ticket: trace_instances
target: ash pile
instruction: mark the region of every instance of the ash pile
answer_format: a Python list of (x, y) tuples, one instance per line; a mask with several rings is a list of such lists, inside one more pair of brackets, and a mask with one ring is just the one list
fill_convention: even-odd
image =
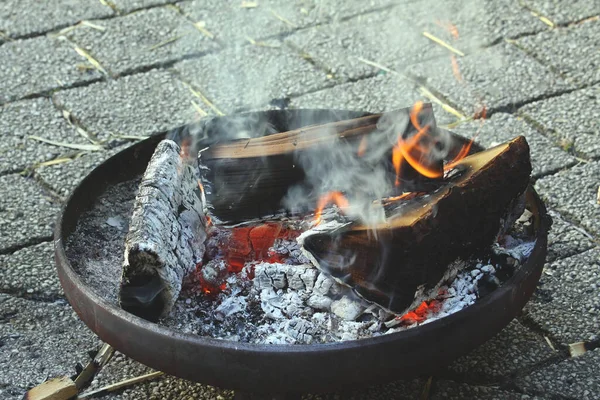
[(533, 222), (525, 204), (531, 169), (528, 144), (522, 136), (487, 150), (472, 153), (473, 141), (456, 142), (449, 133), (437, 128), (430, 108), (419, 102), (409, 109), (274, 133), (272, 127), (258, 124), (249, 129), (229, 126), (223, 136), (205, 135), (170, 137), (159, 144), (140, 183), (126, 237), (119, 303), (124, 309), (149, 320), (159, 321), (182, 331), (224, 339), (258, 343), (293, 344), (334, 342), (359, 339), (401, 331), (458, 312), (500, 286), (526, 261), (533, 248)]
[[(210, 264), (208, 269), (201, 268), (189, 277), (171, 314), (162, 322), (183, 332), (236, 341), (267, 344), (303, 344), (335, 342), (367, 338), (401, 331), (434, 321), (459, 311), (473, 304), (480, 298), (489, 294), (512, 276), (530, 255), (535, 243), (522, 229), (531, 222), (527, 213), (515, 223), (515, 228), (501, 239), (505, 246), (495, 243), (489, 258), (484, 261), (475, 259), (455, 262), (437, 289), (437, 296), (424, 300), (416, 307), (400, 316), (361, 298), (349, 287), (339, 283), (313, 266), (302, 254), (297, 242), (288, 240), (277, 240), (269, 250), (271, 257), (276, 256), (278, 262), (260, 261), (247, 263), (241, 271), (230, 275), (220, 284), (224, 290), (206, 288), (205, 273), (215, 267), (225, 274), (227, 269), (224, 260)], [(218, 275), (211, 271), (210, 276)]]

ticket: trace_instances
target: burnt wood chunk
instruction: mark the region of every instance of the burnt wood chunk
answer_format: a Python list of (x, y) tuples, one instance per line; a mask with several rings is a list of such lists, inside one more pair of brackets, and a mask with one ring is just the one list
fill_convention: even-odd
[(125, 246), (123, 273), (119, 296), (119, 300), (123, 309), (147, 319), (155, 320), (168, 314), (180, 292), (183, 279), (203, 259), (206, 221), (203, 209), (203, 205), (199, 195), (198, 178), (198, 169), (195, 160), (184, 160), (180, 146), (173, 141), (167, 139), (159, 143), (150, 161), (142, 179), (134, 205)]
[(523, 194), (528, 186), (531, 169), (528, 144), (524, 136), (465, 158), (455, 166), (459, 173), (444, 186), (431, 194), (412, 200), (395, 211), (386, 222), (376, 226), (351, 225), (329, 230), (324, 226), (307, 233), (302, 238), (304, 252), (318, 268), (328, 273), (337, 280), (354, 288), (362, 297), (396, 313), (403, 313), (421, 299), (422, 292), (437, 286), (451, 264), (458, 259), (465, 260), (491, 245), (501, 229), (503, 219), (512, 212), (511, 208)]

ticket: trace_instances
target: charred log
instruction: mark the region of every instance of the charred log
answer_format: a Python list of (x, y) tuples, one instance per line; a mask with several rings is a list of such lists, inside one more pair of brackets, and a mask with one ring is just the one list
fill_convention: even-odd
[(157, 147), (143, 176), (135, 202), (125, 246), (123, 273), (119, 296), (121, 306), (132, 313), (147, 319), (154, 320), (169, 313), (180, 291), (184, 276), (195, 268), (196, 264), (203, 259), (206, 219), (204, 215), (202, 202), (198, 195), (198, 169), (195, 161), (189, 162), (182, 157), (183, 152), (178, 144), (171, 140), (163, 140)]
[(457, 164), (456, 168), (460, 173), (445, 186), (433, 193), (413, 200), (390, 217), (386, 223), (373, 227), (352, 225), (330, 230), (325, 227), (305, 234), (301, 239), (306, 254), (318, 268), (328, 273), (337, 280), (352, 287), (363, 297), (396, 313), (403, 313), (418, 301), (419, 293), (436, 287), (452, 263), (458, 259), (466, 259), (490, 246), (499, 232), (512, 204), (516, 204), (528, 186), (531, 169), (528, 144), (523, 136), (512, 141), (467, 157)]

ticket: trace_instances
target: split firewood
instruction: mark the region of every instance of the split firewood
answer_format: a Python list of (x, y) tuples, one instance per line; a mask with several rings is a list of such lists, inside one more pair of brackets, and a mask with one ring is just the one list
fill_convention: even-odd
[[(203, 182), (208, 187), (207, 196), (211, 204), (213, 214), (222, 220), (237, 221), (261, 217), (282, 211), (281, 201), (291, 187), (305, 180), (305, 171), (297, 164), (301, 153), (320, 148), (325, 148), (329, 145), (346, 146), (357, 153), (366, 142), (362, 139), (381, 140), (386, 141), (389, 153), (376, 159), (377, 164), (383, 159), (391, 159), (391, 138), (399, 134), (414, 132), (414, 127), (408, 123), (410, 109), (406, 108), (381, 114), (376, 114), (353, 119), (319, 125), (313, 125), (302, 128), (255, 138), (235, 140), (212, 144), (206, 150), (200, 153), (200, 164), (204, 167), (201, 172)], [(424, 106), (419, 116), (435, 131), (435, 122), (430, 104)], [(401, 170), (405, 179), (426, 181), (430, 179), (416, 173), (408, 164)], [(391, 121), (404, 121), (398, 124), (404, 132), (391, 130), (387, 131), (381, 126)], [(438, 166), (442, 169), (442, 160)], [(372, 137), (377, 132), (378, 138)]]
[(70, 379), (66, 377), (57, 378), (51, 379), (31, 389), (24, 395), (23, 400), (67, 400), (72, 398), (78, 394), (78, 390), (74, 382)]
[(97, 374), (110, 360), (113, 356), (115, 351), (113, 347), (105, 343), (88, 363), (75, 379), (74, 381), (78, 389), (80, 390), (88, 385), (94, 378)]
[(435, 192), (412, 200), (378, 226), (365, 226), (354, 224), (327, 230), (327, 224), (314, 230), (306, 232), (300, 239), (304, 252), (319, 269), (326, 272), (340, 282), (353, 287), (359, 295), (395, 313), (403, 313), (424, 299), (428, 290), (436, 287), (446, 272), (449, 265), (459, 258), (464, 260), (488, 248), (498, 234), (508, 213), (513, 214), (512, 206), (517, 203), (528, 186), (531, 169), (528, 144), (523, 136), (511, 141), (467, 157), (456, 164), (455, 170), (456, 176)]
[(120, 289), (119, 298), (122, 308), (146, 319), (154, 320), (169, 313), (179, 294), (184, 276), (194, 269), (203, 257), (206, 221), (199, 192), (198, 170), (195, 160), (189, 161), (185, 159), (184, 152), (179, 145), (173, 141), (167, 139), (159, 143), (150, 161), (140, 184), (134, 205), (128, 234), (126, 239), (122, 281)]

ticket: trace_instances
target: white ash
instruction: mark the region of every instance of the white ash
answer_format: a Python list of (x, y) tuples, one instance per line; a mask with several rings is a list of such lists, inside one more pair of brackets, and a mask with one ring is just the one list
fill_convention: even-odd
[[(441, 285), (428, 290), (422, 289), (418, 299), (439, 301), (439, 307), (427, 315), (423, 322), (402, 321), (394, 315), (360, 298), (349, 288), (336, 282), (309, 263), (299, 263), (296, 257), (293, 264), (260, 262), (248, 263), (240, 274), (231, 275), (227, 280), (227, 288), (214, 299), (208, 299), (196, 293), (186, 292), (187, 300), (178, 301), (175, 312), (162, 323), (185, 331), (224, 339), (256, 343), (283, 344), (300, 344), (338, 342), (378, 336), (404, 330), (440, 319), (475, 303), (481, 294), (480, 281), (485, 280), (487, 285), (501, 285), (498, 271), (508, 267), (488, 261), (467, 263), (462, 261), (453, 264)], [(497, 244), (492, 249), (493, 254), (502, 254), (515, 262), (516, 267), (528, 258), (535, 242), (503, 236), (504, 247)], [(292, 254), (299, 246), (296, 241), (278, 240), (271, 250), (279, 249), (286, 254)], [(250, 270), (254, 270), (254, 277), (251, 281), (247, 276)]]

